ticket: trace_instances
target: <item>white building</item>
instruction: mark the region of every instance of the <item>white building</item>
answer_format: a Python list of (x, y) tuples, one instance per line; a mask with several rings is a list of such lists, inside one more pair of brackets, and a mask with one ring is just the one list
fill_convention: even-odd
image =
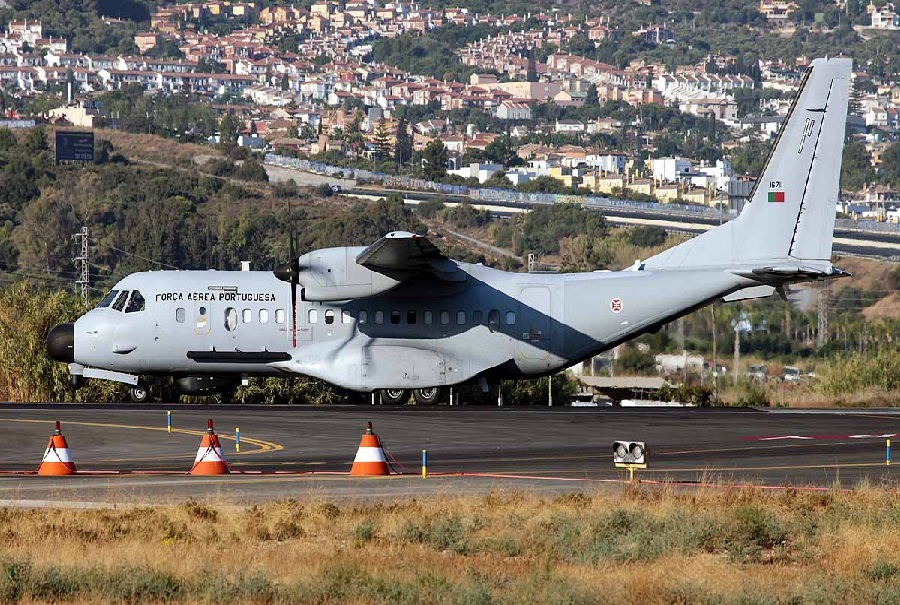
[(679, 174), (689, 171), (692, 165), (690, 161), (686, 159), (678, 157), (672, 158), (658, 158), (652, 160), (652, 171), (653, 179), (658, 182), (675, 182), (678, 178)]

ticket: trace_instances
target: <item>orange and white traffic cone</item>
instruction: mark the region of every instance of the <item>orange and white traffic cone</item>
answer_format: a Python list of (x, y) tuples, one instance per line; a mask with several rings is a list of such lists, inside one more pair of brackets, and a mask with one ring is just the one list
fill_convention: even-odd
[(65, 437), (61, 433), (60, 421), (56, 421), (54, 434), (50, 438), (47, 448), (37, 471), (39, 475), (55, 476), (70, 475), (78, 473), (71, 458)]
[(373, 434), (372, 423), (368, 421), (366, 431), (362, 436), (359, 448), (352, 466), (350, 474), (354, 476), (373, 476), (388, 475), (389, 471), (383, 448), (377, 435)]
[(218, 438), (213, 429), (213, 423), (210, 418), (208, 421), (208, 432), (202, 438), (194, 464), (189, 474), (194, 475), (216, 475), (229, 473)]

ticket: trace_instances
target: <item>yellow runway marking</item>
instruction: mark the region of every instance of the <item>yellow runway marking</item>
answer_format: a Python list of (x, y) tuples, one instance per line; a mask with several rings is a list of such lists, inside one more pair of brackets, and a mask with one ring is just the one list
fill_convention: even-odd
[[(284, 450), (284, 446), (276, 443), (242, 436), (241, 442), (254, 446), (259, 449), (240, 452), (231, 452), (229, 456), (267, 453)], [(141, 425), (132, 425), (75, 421), (65, 421), (65, 424), (91, 427), (168, 432), (167, 427), (160, 427)], [(0, 422), (13, 422), (39, 424), (47, 424), (47, 420), (0, 418)], [(172, 433), (178, 433), (186, 435), (199, 436), (205, 435), (207, 431), (172, 428)], [(145, 460), (145, 458), (119, 458), (100, 460), (104, 462), (128, 462), (138, 460)], [(222, 439), (234, 441), (236, 437), (226, 434), (216, 433)], [(181, 458), (179, 456), (165, 456), (153, 459)]]

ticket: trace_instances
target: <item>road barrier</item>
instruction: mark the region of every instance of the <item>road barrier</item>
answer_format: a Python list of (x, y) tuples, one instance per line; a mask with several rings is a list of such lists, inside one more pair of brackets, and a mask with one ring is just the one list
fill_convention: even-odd
[[(463, 185), (451, 185), (423, 179), (388, 174), (366, 170), (335, 166), (326, 163), (267, 153), (264, 160), (267, 164), (326, 175), (338, 178), (355, 179), (359, 182), (379, 183), (386, 188), (394, 188), (433, 192), (446, 195), (464, 196), (476, 201), (528, 205), (550, 205), (560, 203), (576, 203), (590, 207), (661, 213), (727, 221), (735, 217), (737, 212), (731, 210), (721, 211), (707, 206), (673, 203), (643, 202), (603, 196), (538, 193), (525, 193), (511, 190), (471, 187)], [(836, 219), (836, 227), (840, 229), (900, 235), (900, 223), (880, 222), (869, 220)]]

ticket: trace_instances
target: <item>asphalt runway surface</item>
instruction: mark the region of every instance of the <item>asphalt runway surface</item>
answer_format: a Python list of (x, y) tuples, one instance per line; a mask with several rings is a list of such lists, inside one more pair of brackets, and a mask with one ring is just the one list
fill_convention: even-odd
[[(900, 433), (900, 410), (837, 411), (708, 409), (399, 407), (379, 406), (169, 406), (0, 404), (4, 437), (0, 442), (0, 505), (49, 505), (84, 506), (131, 505), (205, 498), (224, 502), (245, 503), (289, 498), (386, 499), (436, 494), (485, 493), (493, 489), (517, 489), (548, 493), (620, 488), (626, 474), (612, 465), (612, 442), (618, 439), (646, 441), (650, 468), (637, 474), (643, 481), (670, 481), (688, 485), (710, 483), (773, 486), (820, 487), (899, 484), (897, 467), (886, 465), (886, 439)], [(347, 475), (366, 425), (371, 420), (398, 475), (380, 478), (355, 478)], [(82, 475), (54, 479), (19, 473), (36, 469), (58, 418), (74, 461)], [(226, 456), (235, 473), (218, 477), (187, 477), (209, 418), (213, 419)], [(421, 479), (421, 449), (428, 449), (428, 479)], [(173, 432), (167, 432), (166, 411), (172, 410)], [(241, 450), (235, 451), (235, 429), (240, 428)]]

